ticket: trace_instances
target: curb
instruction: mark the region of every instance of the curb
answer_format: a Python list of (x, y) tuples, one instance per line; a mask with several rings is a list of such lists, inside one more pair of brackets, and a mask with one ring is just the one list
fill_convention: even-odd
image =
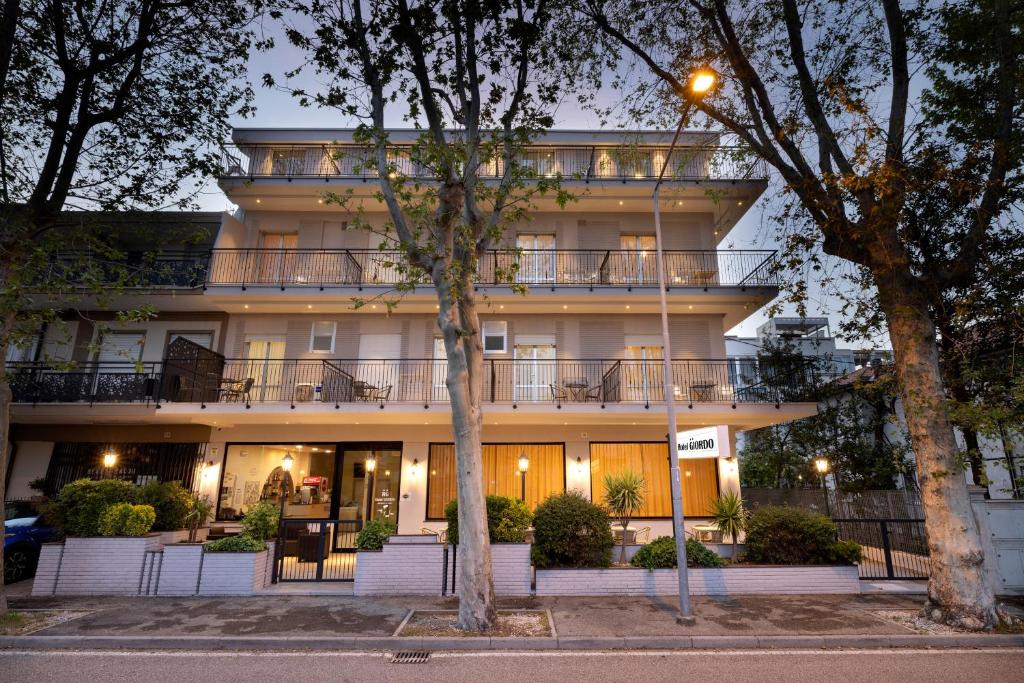
[(496, 638), (480, 637), (446, 638), (370, 636), (338, 637), (183, 636), (149, 637), (123, 636), (0, 636), (0, 649), (57, 650), (86, 649), (109, 650), (265, 651), (366, 650), (396, 651), (413, 649), (435, 651), (464, 650), (553, 650), (578, 651), (611, 650), (738, 649), (795, 649), (988, 647), (1024, 648), (1024, 634), (974, 634), (928, 635), (895, 634), (891, 635), (816, 635), (600, 637), (566, 636), (550, 638)]

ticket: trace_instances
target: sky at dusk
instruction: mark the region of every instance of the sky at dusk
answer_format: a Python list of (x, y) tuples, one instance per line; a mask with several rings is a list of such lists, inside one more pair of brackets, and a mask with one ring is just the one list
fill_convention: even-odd
[[(278, 46), (271, 51), (252, 55), (249, 66), (249, 77), (255, 88), (256, 114), (246, 119), (239, 117), (233, 122), (236, 126), (253, 127), (338, 128), (352, 127), (358, 122), (333, 110), (300, 106), (292, 94), (260, 85), (264, 73), (272, 73), (280, 82), (282, 73), (298, 64), (299, 57), (295, 50), (278, 39)], [(771, 226), (767, 224), (766, 218), (777, 195), (770, 190), (752, 207), (720, 245), (719, 249), (773, 249), (777, 246)], [(555, 112), (556, 128), (569, 129), (598, 129), (600, 122), (595, 112), (583, 109), (574, 99), (569, 99)], [(841, 301), (822, 292), (820, 288), (811, 284), (807, 306), (808, 315), (829, 315), (833, 333), (837, 334)], [(233, 206), (213, 181), (206, 181), (197, 199), (202, 210), (213, 211), (233, 210)], [(769, 318), (765, 307), (728, 332), (740, 336), (754, 336), (756, 327)], [(313, 90), (318, 86), (315, 77), (303, 75), (291, 85)], [(397, 115), (386, 124), (393, 127), (411, 127)], [(860, 348), (871, 345), (865, 342), (839, 343), (839, 346)], [(793, 306), (785, 306), (781, 315), (796, 315)], [(886, 339), (879, 339), (874, 343), (887, 346)], [(614, 93), (603, 93), (601, 97), (612, 98)]]

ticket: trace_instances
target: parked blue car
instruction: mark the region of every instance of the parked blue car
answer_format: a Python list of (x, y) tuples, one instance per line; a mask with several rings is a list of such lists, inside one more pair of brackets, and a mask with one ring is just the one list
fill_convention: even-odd
[(13, 583), (34, 575), (39, 558), (41, 545), (56, 538), (56, 530), (44, 524), (39, 514), (8, 519), (5, 523), (4, 552), (4, 583)]

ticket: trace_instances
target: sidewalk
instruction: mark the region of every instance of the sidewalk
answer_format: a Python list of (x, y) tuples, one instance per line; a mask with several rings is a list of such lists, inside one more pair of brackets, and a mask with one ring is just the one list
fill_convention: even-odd
[(455, 609), (456, 600), (426, 597), (377, 598), (273, 595), (250, 598), (43, 598), (13, 597), (13, 609), (61, 609), (90, 611), (85, 615), (25, 636), (0, 637), (0, 647), (174, 649), (388, 649), (548, 649), (818, 647), (867, 647), (967, 645), (1024, 647), (1024, 635), (925, 635), (871, 613), (880, 610), (917, 610), (921, 598), (883, 593), (857, 596), (781, 595), (726, 598), (694, 597), (693, 604), (698, 623), (687, 628), (676, 624), (673, 598), (529, 598), (500, 600), (500, 608), (550, 609), (557, 637), (532, 639), (459, 638), (455, 639), (394, 638), (393, 634), (411, 609)]

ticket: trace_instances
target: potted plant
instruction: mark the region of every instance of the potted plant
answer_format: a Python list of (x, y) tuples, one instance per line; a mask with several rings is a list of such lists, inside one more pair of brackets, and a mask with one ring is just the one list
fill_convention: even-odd
[(731, 536), (732, 546), (731, 560), (734, 564), (738, 558), (738, 536), (746, 529), (747, 514), (744, 508), (742, 498), (735, 491), (728, 491), (715, 499), (712, 505), (712, 522), (721, 534)]
[(192, 498), (191, 509), (186, 517), (186, 522), (188, 533), (187, 543), (196, 543), (199, 539), (199, 532), (205, 525), (212, 515), (213, 505), (209, 498), (196, 495)]
[(629, 469), (617, 475), (611, 474), (605, 475), (604, 480), (605, 491), (604, 496), (604, 501), (612, 516), (618, 519), (622, 529), (621, 547), (619, 564), (626, 565), (627, 530), (630, 519), (643, 507), (645, 483), (642, 476)]
[(204, 545), (205, 558), (202, 566), (198, 594), (203, 595), (249, 595), (266, 586), (270, 575), (272, 557), (269, 552), (267, 540), (276, 534), (280, 518), (278, 507), (268, 501), (261, 501), (251, 507), (242, 521), (243, 533), (209, 542)]

